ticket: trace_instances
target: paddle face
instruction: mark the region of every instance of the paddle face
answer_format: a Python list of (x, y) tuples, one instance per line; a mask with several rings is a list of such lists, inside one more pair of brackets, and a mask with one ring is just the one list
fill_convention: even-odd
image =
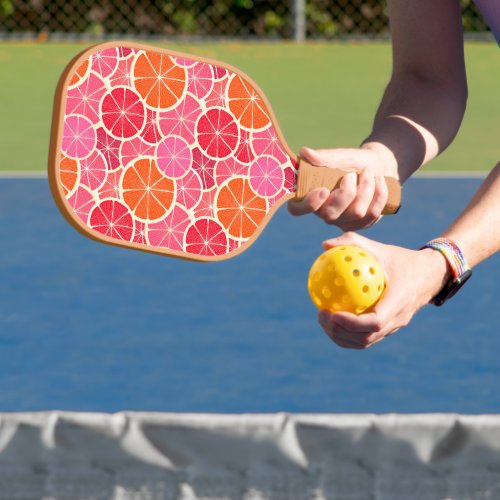
[(62, 76), (56, 93), (49, 163), (49, 179), (56, 202), (67, 219), (85, 235), (103, 242), (195, 260), (219, 260), (238, 254), (253, 242), (274, 212), (296, 189), (297, 161), (286, 145), (267, 101), (255, 84), (238, 70), (216, 62), (136, 44), (115, 42), (97, 46), (76, 57)]

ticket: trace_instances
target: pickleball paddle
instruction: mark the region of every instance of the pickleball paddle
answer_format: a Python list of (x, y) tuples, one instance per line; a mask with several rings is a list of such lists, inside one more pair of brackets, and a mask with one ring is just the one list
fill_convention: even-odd
[[(226, 64), (204, 58), (127, 42), (109, 42), (92, 47), (78, 54), (65, 69), (56, 90), (49, 159), (49, 181), (54, 198), (60, 210), (73, 226), (88, 237), (106, 243), (200, 261), (220, 260), (237, 255), (253, 243), (277, 209), (288, 200), (303, 197), (316, 187), (335, 188), (347, 170), (313, 166), (295, 155), (286, 144), (267, 99), (254, 82), (239, 70)], [(400, 186), (396, 179), (386, 178), (390, 196), (383, 213), (395, 213), (400, 206)]]

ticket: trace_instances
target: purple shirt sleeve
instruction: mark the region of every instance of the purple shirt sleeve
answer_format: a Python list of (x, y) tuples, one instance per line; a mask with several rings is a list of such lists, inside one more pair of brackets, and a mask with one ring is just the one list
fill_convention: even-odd
[(481, 12), (486, 22), (489, 26), (498, 44), (500, 45), (500, 0), (474, 0), (477, 6)]

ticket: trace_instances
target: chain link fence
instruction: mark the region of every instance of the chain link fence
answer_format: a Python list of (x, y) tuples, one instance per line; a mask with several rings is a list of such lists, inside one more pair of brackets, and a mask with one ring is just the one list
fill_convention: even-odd
[[(388, 22), (385, 12), (385, 2), (380, 0), (172, 0), (18, 0), (0, 0), (0, 38), (56, 38), (69, 37), (80, 38), (143, 37), (228, 38), (268, 38), (291, 39), (318, 38), (329, 39), (347, 36), (385, 36), (388, 32)], [(471, 0), (462, 0), (463, 22), (466, 31), (470, 33), (486, 33), (487, 28)]]

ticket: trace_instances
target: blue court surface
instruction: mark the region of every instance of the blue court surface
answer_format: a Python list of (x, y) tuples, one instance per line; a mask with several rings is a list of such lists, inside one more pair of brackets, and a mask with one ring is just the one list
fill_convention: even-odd
[[(283, 206), (254, 245), (240, 256), (220, 263), (193, 263), (96, 243), (83, 237), (67, 224), (54, 206), (46, 179), (0, 179), (1, 260), (0, 268), (0, 411), (64, 410), (112, 412), (122, 410), (205, 412), (424, 412), (494, 413), (500, 411), (500, 255), (478, 266), (470, 282), (455, 299), (441, 308), (428, 307), (421, 311), (409, 326), (368, 351), (343, 350), (331, 342), (316, 323), (316, 311), (307, 294), (306, 281), (309, 267), (322, 250), (321, 241), (340, 232), (312, 216), (294, 219)], [(385, 242), (416, 248), (437, 235), (456, 216), (481, 182), (478, 178), (424, 179), (409, 180), (404, 190), (404, 205), (398, 216), (388, 217), (364, 234)]]

